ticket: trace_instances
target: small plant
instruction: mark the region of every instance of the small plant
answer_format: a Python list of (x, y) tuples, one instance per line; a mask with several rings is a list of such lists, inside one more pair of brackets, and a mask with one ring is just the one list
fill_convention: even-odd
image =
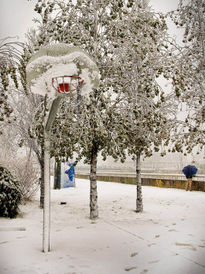
[(18, 181), (16, 180), (6, 168), (0, 166), (0, 217), (4, 217), (15, 218), (18, 214), (18, 207), (21, 201), (22, 197), (22, 196)]
[(19, 161), (14, 162), (12, 167), (15, 173), (15, 175), (19, 183), (19, 186), (21, 190), (23, 196), (23, 200), (26, 201), (32, 200), (36, 193), (39, 189), (39, 172), (38, 168), (35, 167), (34, 163), (30, 157), (28, 158), (23, 158)]

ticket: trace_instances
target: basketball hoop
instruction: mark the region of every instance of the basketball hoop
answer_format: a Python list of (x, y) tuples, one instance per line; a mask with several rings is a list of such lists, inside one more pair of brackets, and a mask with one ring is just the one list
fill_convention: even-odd
[(65, 75), (63, 76), (53, 77), (52, 80), (52, 85), (55, 90), (59, 93), (71, 93), (76, 90), (83, 85), (83, 81), (80, 76), (74, 75)]

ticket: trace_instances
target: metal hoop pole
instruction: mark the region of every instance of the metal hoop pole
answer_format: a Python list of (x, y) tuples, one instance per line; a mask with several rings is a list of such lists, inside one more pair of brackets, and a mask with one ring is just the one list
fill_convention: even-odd
[(50, 134), (45, 129), (44, 131), (44, 139), (45, 137), (44, 146), (44, 199), (43, 218), (43, 252), (47, 252), (50, 251), (50, 151), (49, 153), (50, 147)]
[(50, 185), (50, 142), (51, 128), (55, 118), (62, 97), (57, 97), (52, 103), (46, 122), (44, 126), (44, 139), (45, 137), (44, 146), (44, 198), (43, 219), (43, 252), (47, 252), (50, 251), (51, 247), (50, 240), (50, 230), (51, 216), (50, 211), (51, 213), (50, 206), (50, 192), (51, 194)]

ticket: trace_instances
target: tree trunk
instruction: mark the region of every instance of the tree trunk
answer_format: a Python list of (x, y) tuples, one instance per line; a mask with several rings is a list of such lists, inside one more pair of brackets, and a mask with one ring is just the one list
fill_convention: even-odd
[(97, 161), (97, 151), (96, 147), (93, 147), (91, 154), (91, 158), (90, 175), (90, 219), (94, 219), (98, 217), (98, 212), (97, 197), (98, 199), (97, 192), (97, 184), (96, 179)]
[(142, 212), (143, 210), (142, 192), (141, 177), (141, 168), (140, 157), (140, 153), (138, 153), (136, 159), (136, 190), (137, 194), (136, 203), (136, 212)]
[(60, 189), (61, 187), (61, 162), (55, 162), (54, 177), (54, 189)]

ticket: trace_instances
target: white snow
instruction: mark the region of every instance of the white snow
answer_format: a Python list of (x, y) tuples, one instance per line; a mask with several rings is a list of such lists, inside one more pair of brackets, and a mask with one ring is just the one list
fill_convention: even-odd
[(95, 64), (88, 56), (81, 52), (77, 51), (73, 51), (73, 52), (66, 55), (54, 57), (55, 56), (42, 56), (34, 60), (28, 64), (27, 69), (28, 73), (37, 68), (44, 68), (55, 65), (60, 64), (74, 63), (77, 59), (80, 63), (78, 63), (82, 66), (87, 66), (95, 68), (96, 66)]
[[(99, 219), (92, 222), (89, 218), (89, 180), (76, 179), (76, 188), (68, 188), (51, 191), (51, 241), (52, 251), (46, 254), (41, 252), (42, 244), (42, 211), (39, 207), (39, 201), (38, 197), (32, 202), (21, 206), (22, 216), (15, 219), (1, 218), (0, 231), (0, 274), (18, 274), (22, 273), (29, 274), (57, 274), (73, 273), (98, 274), (142, 273), (159, 274), (205, 274), (205, 220), (204, 216), (205, 208), (205, 193), (196, 191), (188, 192), (177, 189), (165, 189), (153, 187), (143, 187), (144, 213), (135, 213), (136, 190), (135, 186), (115, 183), (98, 182), (99, 208)], [(60, 202), (67, 202), (67, 205), (60, 205)]]
[[(52, 86), (52, 77), (62, 76), (67, 75), (78, 75), (83, 79), (82, 95), (85, 96), (91, 92), (93, 88), (95, 88), (98, 86), (100, 77), (98, 68), (94, 61), (85, 53), (81, 49), (62, 44), (59, 44), (54, 46), (45, 47), (45, 50), (41, 49), (37, 54), (33, 56), (27, 66), (27, 79), (31, 86), (31, 91), (36, 94), (44, 95), (47, 94), (49, 98), (54, 99), (59, 95), (56, 91)], [(79, 74), (79, 67), (81, 72)], [(52, 56), (53, 53), (56, 56)], [(65, 52), (68, 51), (68, 53)]]

